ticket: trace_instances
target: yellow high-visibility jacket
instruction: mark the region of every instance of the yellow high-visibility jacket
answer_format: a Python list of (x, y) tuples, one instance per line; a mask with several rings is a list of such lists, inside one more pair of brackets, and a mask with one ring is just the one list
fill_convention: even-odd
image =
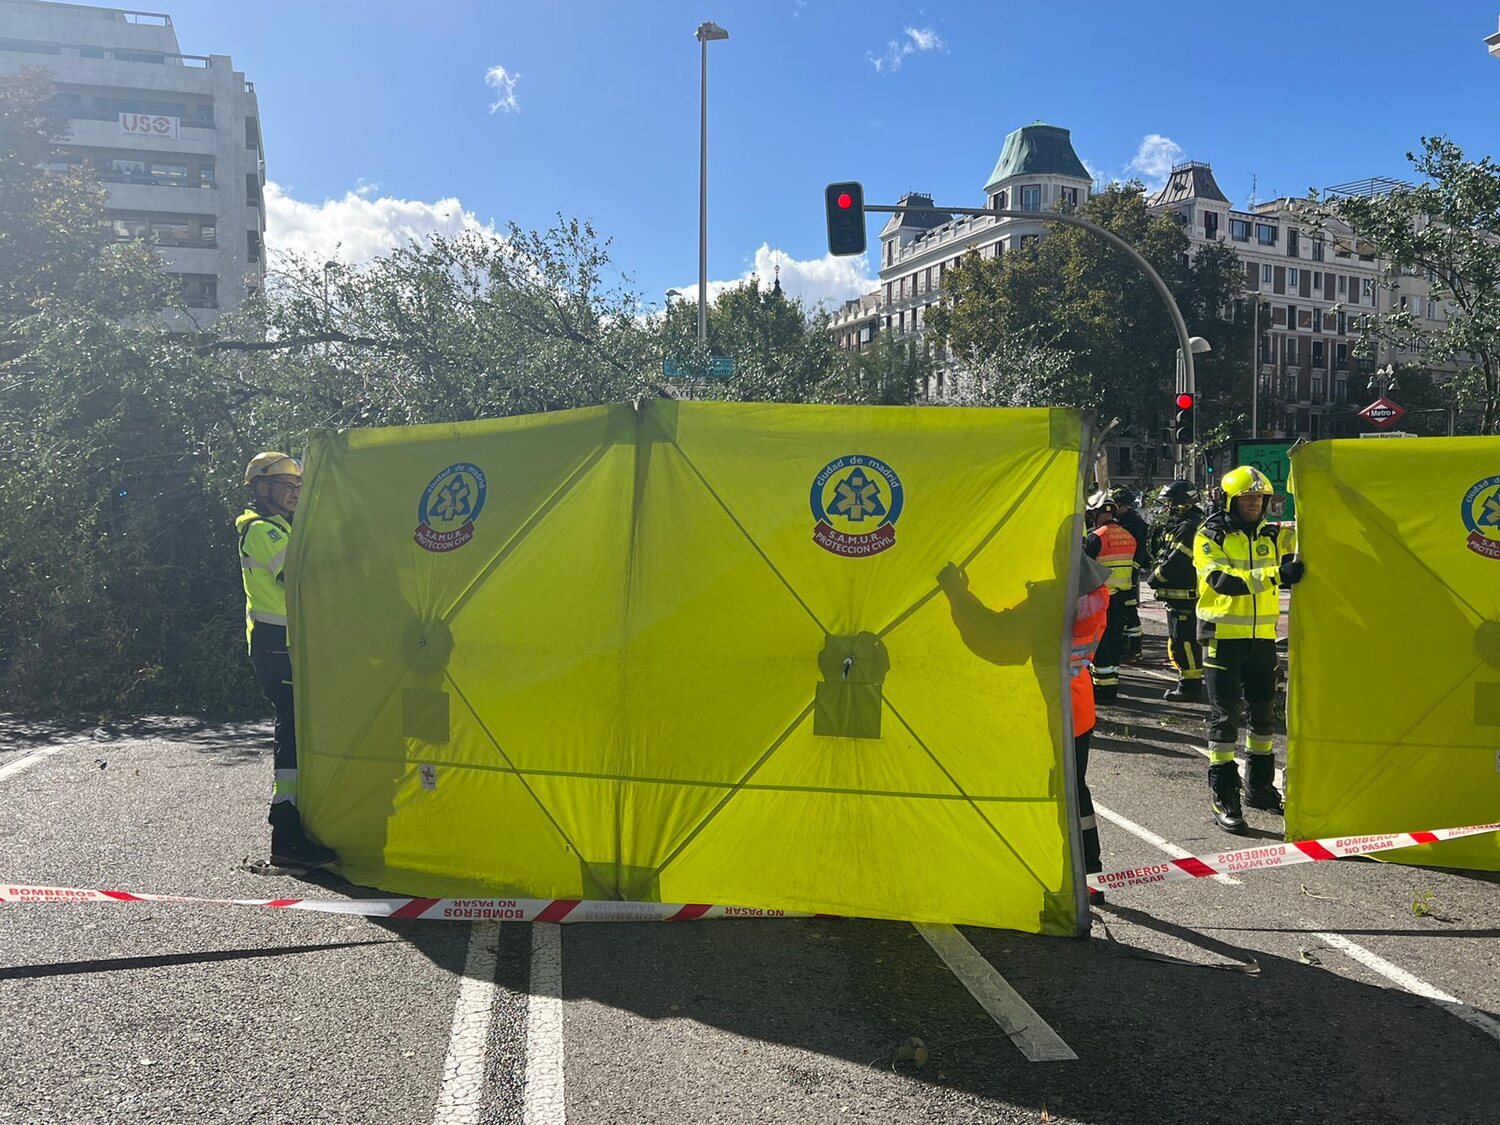
[(1276, 639), (1276, 627), (1280, 613), (1278, 569), (1296, 552), (1295, 530), (1264, 519), (1252, 529), (1233, 521), (1227, 513), (1220, 511), (1209, 515), (1193, 540), (1198, 582), (1197, 614), (1201, 639)]
[(292, 530), (291, 523), (283, 517), (265, 515), (254, 509), (246, 509), (236, 520), (236, 529), (239, 533), (241, 566), (246, 597), (246, 628), (247, 644), (251, 643), (257, 624), (272, 626), (284, 631), (287, 621), (284, 568)]

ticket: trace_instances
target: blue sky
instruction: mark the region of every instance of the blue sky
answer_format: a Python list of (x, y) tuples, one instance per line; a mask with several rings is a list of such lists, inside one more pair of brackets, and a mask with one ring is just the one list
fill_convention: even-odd
[(905, 189), (933, 191), (942, 203), (977, 205), (1007, 131), (1038, 119), (1070, 128), (1078, 155), (1102, 176), (1157, 178), (1173, 158), (1209, 160), (1226, 195), (1242, 206), (1256, 181), (1261, 200), (1371, 175), (1407, 176), (1406, 154), (1424, 134), (1446, 133), (1472, 156), (1500, 155), (1500, 65), (1480, 42), (1497, 28), (1500, 0), (1315, 2), (1006, 4), (970, 1), (916, 6), (876, 0), (750, 0), (529, 3), (164, 0), (185, 53), (229, 53), (258, 89), (273, 197), (270, 241), (310, 253), (362, 259), (403, 234), (495, 224), (547, 225), (556, 212), (590, 218), (614, 243), (614, 258), (650, 301), (672, 287), (690, 291), (697, 274), (699, 21), (712, 18), (732, 34), (710, 49), (709, 278), (726, 283), (781, 260), (788, 288), (810, 299), (842, 299), (868, 286), (875, 263), (827, 259), (820, 190), (831, 179), (861, 179), (871, 202), (891, 202)]

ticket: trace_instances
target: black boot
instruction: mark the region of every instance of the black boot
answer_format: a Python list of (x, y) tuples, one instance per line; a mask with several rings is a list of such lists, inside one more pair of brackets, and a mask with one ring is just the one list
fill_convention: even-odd
[(1212, 809), (1214, 822), (1224, 831), (1238, 835), (1246, 833), (1246, 824), (1242, 814), (1241, 802), (1240, 781), (1237, 764), (1232, 761), (1209, 765), (1209, 781), (1213, 797)]
[(1196, 702), (1201, 700), (1203, 692), (1203, 680), (1182, 680), (1172, 689), (1166, 692), (1163, 697), (1166, 701), (1181, 702)]
[(1245, 803), (1253, 808), (1284, 815), (1283, 798), (1274, 785), (1274, 756), (1270, 754), (1251, 753), (1248, 762)]
[(336, 862), (339, 857), (333, 850), (309, 840), (304, 832), (296, 806), (288, 802), (281, 802), (272, 805), (269, 820), (272, 827), (270, 863), (276, 866), (307, 868), (321, 867)]

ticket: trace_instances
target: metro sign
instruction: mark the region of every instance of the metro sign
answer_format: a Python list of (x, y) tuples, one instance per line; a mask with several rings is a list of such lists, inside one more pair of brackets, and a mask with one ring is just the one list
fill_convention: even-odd
[(1400, 405), (1382, 396), (1361, 410), (1359, 414), (1376, 427), (1385, 429), (1403, 417), (1407, 411)]

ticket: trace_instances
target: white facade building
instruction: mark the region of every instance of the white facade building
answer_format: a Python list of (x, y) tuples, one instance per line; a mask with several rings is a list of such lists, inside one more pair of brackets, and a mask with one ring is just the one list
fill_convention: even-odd
[(264, 162), (255, 89), (224, 55), (182, 55), (169, 15), (28, 0), (0, 0), (0, 73), (14, 74), (31, 67), (46, 71), (54, 84), (56, 103), (69, 120), (69, 133), (59, 141), (71, 164), (90, 163), (108, 190), (108, 228), (116, 239), (149, 238), (180, 285), (179, 306), (163, 312), (170, 327), (189, 331), (209, 327), (223, 309), (233, 309), (262, 284), (264, 275)]

